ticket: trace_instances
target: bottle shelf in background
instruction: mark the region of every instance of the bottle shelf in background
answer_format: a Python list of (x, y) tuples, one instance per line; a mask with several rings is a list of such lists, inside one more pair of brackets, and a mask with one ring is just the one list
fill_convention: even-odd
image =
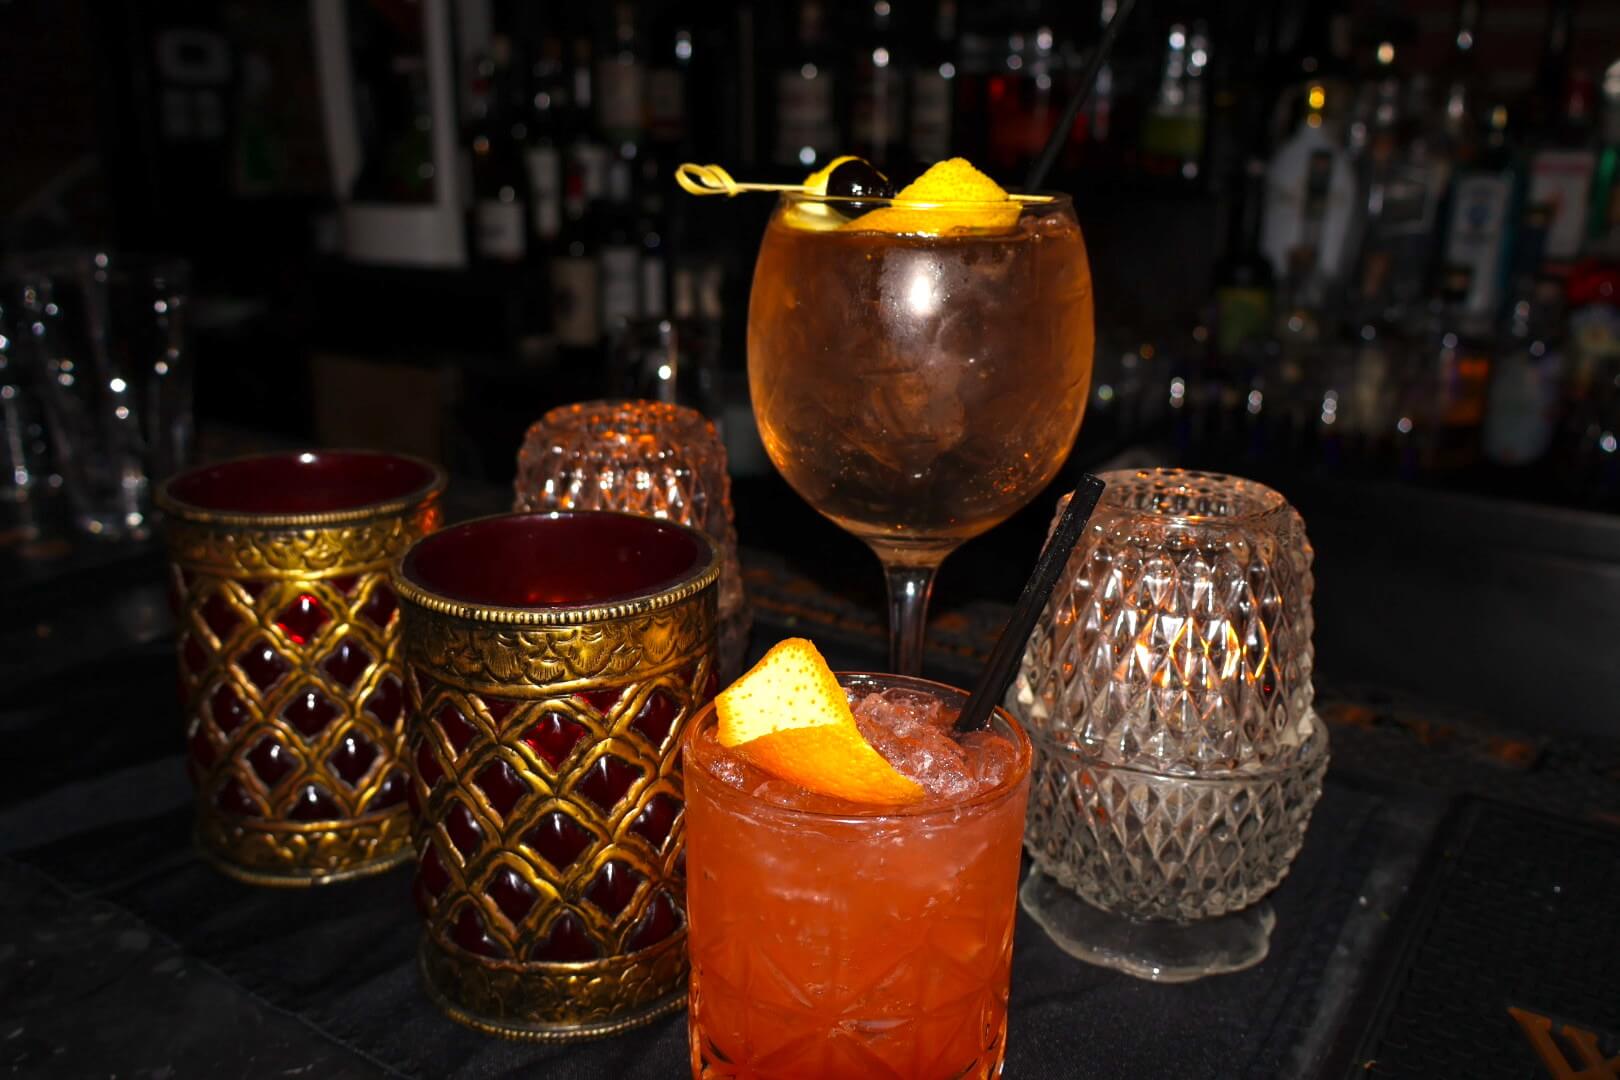
[[(835, 153), (862, 151), (901, 182), (942, 153), (965, 155), (1010, 187), (1021, 183), (1114, 9), (1113, 0), (1064, 5), (1051, 0), (797, 0), (784, 4), (701, 5), (684, 0), (611, 0), (577, 9), (500, 0), (461, 0), (447, 8), (448, 108), (434, 109), (433, 41), (380, 32), (382, 5), (355, 0), (367, 38), (353, 74), (362, 161), (339, 199), (405, 200), (454, 188), (464, 269), (410, 270), (345, 263), (311, 240), (314, 219), (339, 217), (321, 195), (320, 124), (307, 25), (288, 33), (278, 4), (249, 0), (209, 14), (134, 13), (99, 28), (129, 87), (118, 95), (118, 209), (127, 236), (195, 256), (200, 278), (233, 295), (265, 297), (292, 347), (463, 367), (469, 375), (456, 422), (479, 428), (478, 409), (517, 413), (555, 392), (710, 394), (740, 384), (751, 268), (771, 200), (686, 198), (670, 182), (676, 163), (715, 161), (746, 179), (796, 181)], [(1284, 0), (1271, 6), (1147, 0), (1138, 5), (1090, 103), (1071, 129), (1048, 186), (1074, 194), (1093, 266), (1101, 354), (1079, 452), (1150, 444), (1182, 461), (1260, 473), (1283, 464), (1323, 476), (1375, 475), (1402, 484), (1520, 492), (1568, 505), (1613, 506), (1620, 315), (1610, 271), (1620, 254), (1620, 22), (1597, 0), (1445, 0), (1410, 14), (1375, 0)], [(185, 29), (196, 21), (246, 75), (240, 92), (214, 85), (220, 123), (178, 133), (164, 109), (178, 83), (142, 67), (159, 37)], [(657, 381), (660, 323), (701, 345), (706, 372)], [(453, 177), (421, 174), (443, 134), (454, 147)], [(1148, 342), (1157, 354), (1127, 372), (1120, 356)]]

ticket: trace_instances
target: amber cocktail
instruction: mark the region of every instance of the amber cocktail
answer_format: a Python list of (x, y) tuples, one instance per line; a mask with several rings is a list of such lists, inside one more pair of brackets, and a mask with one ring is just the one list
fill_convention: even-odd
[(998, 1075), (1004, 1049), (1008, 984), (1031, 753), (1027, 738), (1006, 713), (996, 710), (993, 730), (954, 740), (948, 726), (967, 698), (964, 692), (923, 680), (883, 675), (840, 674), (864, 736), (886, 759), (929, 792), (922, 802), (902, 808), (872, 807), (809, 792), (756, 768), (717, 741), (713, 706), (696, 716), (685, 756), (692, 1066), (694, 1077), (799, 1078), (875, 1077), (981, 1077)]
[[(920, 671), (923, 614), (933, 572), (955, 546), (1005, 520), (1051, 482), (1073, 445), (1088, 394), (1093, 356), (1091, 277), (1081, 232), (1067, 198), (1023, 205), (954, 203), (936, 207), (785, 194), (766, 231), (755, 267), (749, 314), (748, 360), (753, 408), (767, 453), (787, 481), (808, 503), (871, 546), (889, 573), (892, 662), (899, 673)], [(963, 231), (959, 223), (998, 214), (1002, 224)]]

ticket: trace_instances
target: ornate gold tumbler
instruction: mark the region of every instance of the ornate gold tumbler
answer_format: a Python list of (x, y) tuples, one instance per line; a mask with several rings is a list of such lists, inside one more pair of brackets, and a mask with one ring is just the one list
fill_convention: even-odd
[(438, 526), (444, 474), (424, 461), (356, 450), (261, 455), (199, 468), (169, 480), (157, 497), (167, 521), (190, 774), (198, 792), (196, 839), (202, 853), (232, 877), (256, 884), (301, 886), (326, 883), (382, 871), (410, 857), (410, 828), (402, 754), (406, 710), (397, 601), (387, 579), (388, 568), (409, 545)]
[(617, 513), (580, 511), (491, 517), (445, 530), (416, 544), (394, 571), (404, 613), (410, 691), (416, 712), (410, 735), (411, 799), (417, 810), (415, 899), (427, 925), (419, 959), (429, 994), (454, 1020), (508, 1038), (563, 1040), (614, 1034), (681, 1007), (686, 989), (683, 792), (678, 749), (688, 720), (715, 693), (718, 548), (703, 532), (669, 522)]

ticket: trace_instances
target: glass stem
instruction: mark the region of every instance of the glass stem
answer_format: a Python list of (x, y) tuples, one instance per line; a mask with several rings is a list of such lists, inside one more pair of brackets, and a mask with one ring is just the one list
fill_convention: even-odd
[(894, 674), (917, 676), (922, 674), (927, 608), (938, 564), (918, 565), (898, 565), (885, 562), (889, 615), (890, 649), (890, 666)]

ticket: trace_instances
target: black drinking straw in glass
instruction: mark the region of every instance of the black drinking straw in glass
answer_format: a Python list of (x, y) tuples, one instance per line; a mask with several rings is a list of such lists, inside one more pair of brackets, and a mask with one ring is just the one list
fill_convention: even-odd
[(1094, 51), (1077, 89), (1071, 97), (1059, 122), (1052, 132), (1045, 147), (1026, 178), (1023, 191), (1032, 192), (1040, 189), (1057, 158), (1079, 112), (1089, 99), (1103, 65), (1107, 62), (1124, 23), (1134, 6), (1136, 0), (1119, 0), (1118, 7), (1106, 27), (1099, 45)]
[[(953, 728), (960, 734), (987, 728), (992, 709), (1005, 693), (1035, 622), (1055, 586), (1058, 577), (1104, 490), (1104, 482), (1088, 473), (1076, 489), (1062, 517), (1047, 542), (1006, 626), (994, 645), (986, 666)], [(1079, 112), (1088, 99), (1136, 0), (1120, 0), (1077, 88), (1026, 180), (1025, 191), (1035, 191), (1041, 186), (1056, 159)]]
[(993, 647), (985, 668), (955, 722), (954, 730), (958, 735), (988, 728), (991, 712), (1004, 695), (1040, 612), (1049, 598), (1070, 554), (1089, 520), (1105, 487), (1104, 481), (1087, 473), (1075, 490), (1062, 516), (1045, 545), (1008, 621)]

